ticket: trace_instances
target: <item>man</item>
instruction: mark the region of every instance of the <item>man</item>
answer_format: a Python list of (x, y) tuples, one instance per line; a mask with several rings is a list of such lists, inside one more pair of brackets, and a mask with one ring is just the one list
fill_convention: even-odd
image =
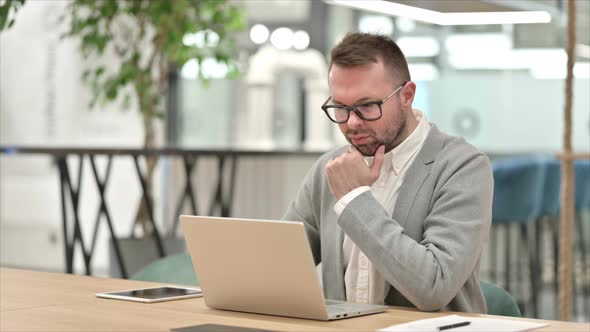
[(354, 302), (410, 306), (426, 311), (447, 310), (486, 313), (486, 305), (479, 283), (480, 256), (490, 228), (493, 182), (489, 159), (462, 139), (444, 134), (426, 120), (421, 112), (411, 108), (417, 87), (411, 80), (406, 60), (398, 46), (389, 37), (373, 34), (353, 33), (348, 35), (332, 50), (329, 76), (330, 96), (322, 108), (332, 122), (336, 122), (350, 145), (327, 153), (319, 159), (308, 173), (294, 201), (282, 219), (304, 221), (316, 265), (322, 262), (322, 281), (326, 298)]

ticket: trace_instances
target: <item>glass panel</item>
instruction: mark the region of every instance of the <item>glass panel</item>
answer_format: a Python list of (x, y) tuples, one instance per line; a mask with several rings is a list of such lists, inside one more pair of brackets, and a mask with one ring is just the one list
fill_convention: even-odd
[(214, 79), (209, 82), (208, 86), (204, 86), (199, 80), (179, 78), (178, 91), (178, 118), (177, 127), (179, 132), (177, 137), (180, 145), (186, 147), (230, 148), (233, 137), (232, 133), (233, 119), (235, 113), (235, 102), (234, 98), (238, 82), (234, 80), (224, 79)]
[(296, 73), (288, 71), (279, 73), (276, 79), (274, 93), (273, 132), (273, 140), (277, 148), (296, 148), (300, 146), (302, 137), (300, 128), (302, 124), (303, 114), (303, 99), (302, 77)]

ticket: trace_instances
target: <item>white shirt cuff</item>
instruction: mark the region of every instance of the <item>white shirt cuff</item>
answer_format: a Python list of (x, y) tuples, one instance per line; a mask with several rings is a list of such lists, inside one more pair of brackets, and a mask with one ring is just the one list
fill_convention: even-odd
[(337, 216), (339, 217), (348, 204), (355, 198), (361, 194), (367, 191), (371, 191), (369, 186), (362, 186), (357, 188), (356, 188), (351, 191), (342, 197), (334, 206), (334, 210)]

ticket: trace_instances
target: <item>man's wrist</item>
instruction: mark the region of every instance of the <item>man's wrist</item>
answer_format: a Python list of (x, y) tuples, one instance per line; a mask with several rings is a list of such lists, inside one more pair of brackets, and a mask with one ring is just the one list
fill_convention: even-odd
[(337, 202), (334, 206), (334, 210), (338, 217), (340, 215), (349, 203), (355, 198), (361, 194), (365, 192), (370, 191), (370, 187), (368, 186), (362, 186), (354, 189), (349, 192), (345, 195), (339, 200)]

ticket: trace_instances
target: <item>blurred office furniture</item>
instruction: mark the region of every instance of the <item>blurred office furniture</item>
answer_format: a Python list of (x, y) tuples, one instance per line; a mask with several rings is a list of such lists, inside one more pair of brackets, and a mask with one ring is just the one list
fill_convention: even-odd
[(590, 244), (590, 160), (576, 160), (574, 163), (575, 185), (575, 209), (576, 213), (575, 222), (575, 232), (579, 254), (579, 265), (582, 272), (580, 275), (582, 291), (576, 294), (583, 296), (583, 308), (582, 312), (590, 312), (589, 304), (590, 298), (590, 282), (589, 278), (590, 270), (590, 263), (588, 259), (588, 252)]
[[(588, 302), (590, 295), (590, 287), (587, 275), (589, 268), (587, 251), (590, 243), (590, 222), (588, 218), (590, 210), (590, 160), (576, 160), (574, 164), (575, 188), (574, 192), (575, 208), (574, 231), (574, 264), (581, 273), (573, 272), (573, 284), (574, 290), (579, 283), (580, 291), (575, 293), (573, 302), (574, 312), (579, 311), (578, 305), (583, 304), (581, 312), (587, 312)], [(558, 269), (559, 245), (558, 241), (559, 235), (560, 196), (561, 186), (561, 164), (559, 160), (548, 156), (543, 161), (546, 165), (546, 176), (542, 209), (542, 215), (547, 217), (543, 225), (548, 227), (553, 250), (552, 261), (553, 271), (552, 287), (556, 298), (558, 294)], [(581, 296), (584, 300), (580, 304), (576, 299)]]
[[(491, 243), (493, 271), (492, 276), (493, 281), (497, 282), (497, 273), (499, 265), (497, 261), (497, 251), (500, 246), (498, 242), (498, 233), (500, 229), (504, 229), (504, 286), (508, 292), (513, 293), (512, 266), (516, 260), (516, 277), (522, 291), (523, 270), (526, 265), (521, 263), (524, 257), (528, 264), (530, 303), (533, 318), (537, 316), (537, 291), (540, 283), (539, 258), (540, 243), (532, 235), (536, 234), (537, 221), (541, 216), (541, 207), (546, 170), (539, 157), (519, 157), (495, 160), (493, 163), (494, 191), (492, 216)], [(512, 249), (512, 238), (515, 231), (517, 235), (516, 248)], [(525, 303), (521, 303), (523, 310)]]
[[(544, 218), (540, 223), (537, 230), (536, 241), (543, 241), (542, 237), (546, 235), (542, 230), (547, 229), (550, 240), (546, 243), (551, 243), (552, 249), (547, 251), (553, 254), (551, 259), (553, 270), (550, 274), (552, 277), (551, 283), (556, 300), (558, 296), (558, 259), (559, 241), (558, 237), (559, 231), (559, 219), (561, 188), (561, 162), (553, 157), (548, 157), (543, 160), (546, 168), (545, 184), (543, 188), (543, 195), (541, 207), (541, 213)], [(542, 252), (538, 252), (541, 276), (545, 272), (543, 263), (547, 258)], [(546, 244), (543, 248), (547, 248)]]
[(484, 295), (487, 307), (487, 313), (491, 315), (497, 315), (517, 317), (522, 317), (521, 313), (516, 301), (512, 295), (502, 288), (492, 283), (484, 281), (480, 281), (480, 285)]
[[(590, 160), (575, 160), (574, 165), (574, 172), (575, 188), (574, 195), (576, 216), (574, 220), (575, 233), (573, 238), (574, 264), (578, 266), (582, 273), (577, 273), (575, 268), (572, 276), (574, 289), (579, 283), (580, 291), (575, 293), (573, 302), (574, 312), (577, 312), (579, 303), (576, 298), (583, 297), (581, 312), (585, 312), (590, 292), (586, 275), (588, 269), (587, 254), (588, 249), (587, 245), (589, 241), (586, 228), (590, 226), (585, 224), (584, 216), (590, 208)], [(553, 272), (549, 274), (553, 277), (551, 283), (555, 297), (557, 300), (558, 286), (559, 244), (559, 224), (561, 180), (561, 161), (551, 156), (546, 156), (539, 159), (545, 166), (546, 171), (543, 189), (543, 198), (541, 206), (541, 214), (543, 218), (538, 225), (536, 233), (536, 243), (543, 243), (544, 229), (548, 229), (551, 246), (546, 245), (542, 248), (537, 244), (541, 264), (544, 257), (542, 250), (551, 248)], [(542, 266), (540, 264), (538, 273), (543, 274), (541, 270)]]
[(590, 211), (590, 160), (577, 160), (574, 164), (575, 175), (576, 181), (575, 198), (575, 202), (576, 210), (581, 211)]
[[(228, 150), (206, 149), (164, 148), (153, 149), (135, 148), (99, 148), (65, 147), (0, 146), (0, 153), (8, 155), (27, 154), (37, 154), (48, 155), (54, 158), (58, 167), (61, 192), (62, 227), (66, 259), (66, 273), (73, 273), (75, 252), (79, 250), (82, 253), (86, 275), (91, 275), (91, 262), (96, 246), (98, 227), (102, 216), (106, 220), (121, 276), (126, 279), (130, 274), (124, 261), (120, 244), (113, 228), (114, 223), (109, 212), (106, 196), (111, 167), (115, 158), (131, 158), (135, 165), (136, 175), (142, 189), (142, 198), (148, 207), (149, 221), (153, 230), (152, 237), (159, 257), (165, 257), (166, 253), (163, 241), (163, 234), (174, 234), (178, 224), (178, 218), (185, 200), (189, 200), (191, 209), (190, 213), (195, 215), (204, 209), (197, 206), (191, 178), (199, 157), (214, 157), (217, 161), (217, 173), (211, 176), (217, 178), (215, 189), (211, 193), (210, 206), (201, 214), (227, 216), (231, 215), (236, 178), (236, 165), (240, 157), (305, 156), (317, 156), (322, 152), (297, 150)], [(147, 187), (141, 160), (150, 155), (180, 158), (184, 163), (185, 186), (179, 198), (169, 232), (164, 232), (158, 229), (153, 210), (153, 196)], [(91, 244), (87, 243), (83, 237), (80, 209), (80, 198), (82, 191), (83, 166), (86, 160), (90, 161), (95, 183), (99, 192), (100, 205), (95, 220)], [(96, 161), (99, 156), (108, 158), (103, 177), (99, 173)], [(75, 166), (74, 172), (69, 170)], [(137, 204), (133, 201), (128, 204)]]
[(189, 285), (198, 286), (199, 284), (189, 253), (184, 252), (159, 259), (147, 265), (134, 275), (132, 275), (130, 279), (136, 280), (149, 281), (173, 284)]
[[(557, 300), (559, 253), (559, 226), (561, 179), (561, 162), (553, 156), (545, 155), (537, 155), (498, 159), (493, 161), (494, 181), (493, 222), (491, 233), (492, 280), (498, 282), (499, 267), (497, 253), (499, 246), (499, 230), (504, 229), (504, 285), (508, 292), (514, 292), (514, 275), (520, 287), (519, 295), (522, 296), (523, 270), (528, 273), (530, 286), (529, 291), (531, 311), (525, 310), (524, 301), (517, 295), (518, 302), (527, 316), (536, 317), (538, 313), (539, 297), (544, 285), (542, 275), (551, 275), (550, 283), (553, 295)], [(574, 287), (578, 286), (581, 290), (575, 293), (574, 310), (584, 312), (590, 295), (590, 289), (587, 278), (588, 264), (587, 254), (588, 248), (588, 221), (586, 217), (590, 208), (590, 160), (578, 160), (574, 163), (575, 171), (575, 191), (576, 211), (574, 241), (574, 260), (582, 273), (573, 272)], [(517, 247), (513, 249), (513, 234), (515, 230), (520, 235), (515, 243)], [(575, 298), (583, 297), (582, 308), (577, 308), (580, 304)], [(521, 262), (523, 257), (527, 257), (528, 269)], [(516, 270), (513, 274), (513, 260), (516, 260)], [(546, 264), (549, 255), (551, 264)], [(550, 273), (545, 273), (547, 268), (551, 268)]]

